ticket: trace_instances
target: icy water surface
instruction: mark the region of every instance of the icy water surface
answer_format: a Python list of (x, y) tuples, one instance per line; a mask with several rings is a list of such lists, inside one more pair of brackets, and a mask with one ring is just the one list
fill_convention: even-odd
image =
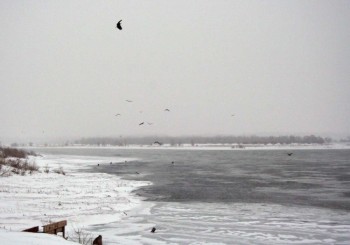
[[(131, 213), (123, 221), (95, 227), (107, 231), (111, 244), (281, 244), (349, 244), (350, 214), (345, 212), (324, 209), (301, 207), (294, 207), (271, 204), (231, 203), (198, 203), (158, 202), (151, 210), (150, 214)], [(150, 233), (150, 227), (157, 227), (156, 233)], [(113, 237), (119, 241), (113, 243)]]
[(168, 150), (160, 151), (146, 150), (129, 155), (139, 157), (140, 161), (131, 161), (124, 164), (112, 165), (103, 165), (95, 170), (125, 176), (125, 178), (152, 181), (154, 185), (143, 188), (138, 192), (152, 201), (200, 202), (251, 203), (268, 203), (290, 205), (299, 205), (325, 207), (333, 209), (341, 209), (350, 211), (350, 150), (297, 150), (292, 156), (288, 156), (285, 151), (269, 151), (265, 150), (259, 151), (180, 151)]
[[(349, 244), (350, 238), (350, 150), (293, 150), (293, 156), (287, 155), (285, 150), (170, 150), (66, 149), (56, 150), (55, 154), (69, 154), (85, 156), (114, 156), (126, 159), (124, 163), (101, 163), (99, 167), (94, 167), (91, 171), (99, 171), (118, 175), (128, 179), (152, 181), (154, 185), (141, 188), (136, 192), (155, 205), (151, 207), (150, 212), (137, 212), (130, 214), (121, 222), (101, 225), (100, 229), (108, 233), (110, 238), (110, 244), (117, 244), (124, 239), (132, 244), (201, 244), (205, 243), (218, 244)], [(149, 232), (151, 226), (157, 226), (157, 232), (153, 234)]]

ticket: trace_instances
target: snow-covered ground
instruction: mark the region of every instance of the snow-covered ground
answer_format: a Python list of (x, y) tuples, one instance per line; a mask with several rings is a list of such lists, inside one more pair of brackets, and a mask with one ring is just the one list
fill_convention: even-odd
[(69, 241), (66, 240), (61, 237), (47, 234), (34, 233), (22, 232), (11, 231), (3, 229), (0, 229), (0, 243), (4, 245), (20, 245), (24, 244), (37, 245), (77, 245), (77, 243)]
[[(142, 210), (142, 200), (131, 193), (137, 187), (151, 183), (122, 180), (115, 176), (101, 173), (85, 173), (79, 170), (102, 162), (106, 163), (123, 164), (126, 159), (118, 158), (97, 158), (91, 157), (87, 159), (77, 156), (59, 156), (45, 156), (41, 157), (30, 158), (30, 162), (34, 160), (43, 172), (24, 176), (15, 175), (0, 178), (0, 229), (0, 244), (57, 244), (57, 237), (53, 238), (52, 243), (44, 243), (48, 239), (42, 234), (13, 233), (9, 231), (18, 231), (35, 226), (40, 226), (62, 220), (68, 220), (66, 235), (70, 239), (77, 236), (76, 231), (85, 229), (94, 225), (104, 224), (117, 221), (127, 216), (130, 210)], [(65, 175), (54, 173), (53, 170), (63, 168)], [(30, 239), (31, 243), (21, 243), (22, 239)], [(98, 233), (89, 232), (92, 237), (97, 237)], [(45, 169), (49, 169), (49, 173), (44, 173)], [(63, 242), (61, 238), (59, 244)]]

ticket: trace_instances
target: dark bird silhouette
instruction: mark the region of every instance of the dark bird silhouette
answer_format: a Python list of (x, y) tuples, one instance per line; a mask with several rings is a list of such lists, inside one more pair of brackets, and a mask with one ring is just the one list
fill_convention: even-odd
[(174, 164), (174, 161), (172, 161), (172, 164)]
[(144, 123), (145, 122), (141, 122), (140, 124), (139, 122), (139, 126), (143, 125)]
[(97, 166), (100, 166), (100, 164), (97, 164)]
[(114, 115), (116, 116), (120, 116), (122, 114), (117, 113), (119, 114)]
[(155, 233), (156, 229), (154, 226), (151, 231), (153, 233)]
[(290, 156), (294, 153), (287, 153), (288, 156)]
[(128, 214), (126, 212), (122, 212), (126, 215)]
[(234, 114), (230, 115), (233, 116), (234, 116)]
[(134, 172), (137, 174), (139, 174), (139, 172)]
[(129, 102), (133, 102), (134, 101), (128, 100), (125, 101)]
[(170, 113), (170, 110), (168, 109), (163, 110), (165, 111), (169, 111)]
[(117, 29), (122, 30), (121, 21), (123, 20), (121, 20), (116, 24), (116, 28), (119, 28)]
[(162, 145), (162, 143), (158, 141), (155, 141), (154, 144)]

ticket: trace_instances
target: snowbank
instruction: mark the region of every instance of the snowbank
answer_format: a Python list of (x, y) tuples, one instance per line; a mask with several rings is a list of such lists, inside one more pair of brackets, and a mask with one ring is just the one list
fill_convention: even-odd
[[(18, 231), (35, 226), (40, 226), (53, 222), (64, 220), (68, 221), (66, 235), (70, 238), (74, 237), (74, 230), (80, 230), (90, 226), (109, 223), (117, 221), (126, 216), (130, 210), (142, 208), (142, 199), (130, 193), (136, 188), (141, 186), (151, 184), (147, 182), (122, 180), (115, 176), (102, 173), (90, 173), (78, 172), (82, 168), (91, 165), (96, 165), (101, 162), (108, 162), (113, 161), (113, 164), (121, 164), (125, 159), (110, 159), (92, 158), (84, 159), (78, 156), (45, 156), (43, 157), (31, 157), (30, 160), (35, 161), (43, 172), (25, 176), (14, 175), (14, 176), (0, 178), (0, 227), (6, 230)], [(9, 233), (2, 231), (0, 238), (0, 244), (8, 244), (6, 241)], [(66, 175), (54, 173), (53, 170), (61, 167)], [(33, 239), (37, 236), (41, 239), (41, 234), (32, 235)], [(24, 236), (31, 236), (26, 233), (21, 233), (21, 238)], [(41, 244), (39, 240), (32, 244)], [(99, 234), (90, 234), (94, 237)], [(19, 241), (15, 244), (24, 244)], [(43, 171), (47, 169), (49, 173)], [(18, 236), (13, 235), (13, 239)]]
[(0, 229), (0, 243), (6, 245), (32, 244), (35, 245), (77, 245), (77, 243), (69, 241), (66, 240), (61, 237), (47, 234), (32, 233), (24, 232), (17, 232)]

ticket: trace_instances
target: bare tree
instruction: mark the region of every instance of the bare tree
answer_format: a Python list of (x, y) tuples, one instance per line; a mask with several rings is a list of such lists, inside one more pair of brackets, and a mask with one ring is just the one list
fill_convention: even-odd
[(93, 240), (93, 235), (89, 232), (86, 231), (79, 227), (74, 227), (73, 225), (73, 234), (70, 236), (68, 236), (68, 239), (72, 241), (77, 242), (80, 244), (87, 245), (91, 245)]

